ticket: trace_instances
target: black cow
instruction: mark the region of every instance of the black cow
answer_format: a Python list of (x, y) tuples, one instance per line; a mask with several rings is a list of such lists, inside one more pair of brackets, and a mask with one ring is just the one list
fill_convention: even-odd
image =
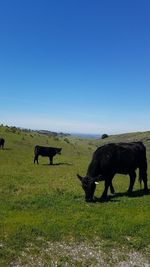
[(39, 154), (40, 156), (49, 157), (50, 163), (50, 165), (53, 165), (53, 157), (57, 154), (61, 154), (61, 152), (62, 148), (48, 147), (47, 147), (36, 145), (34, 151), (34, 164), (36, 160), (38, 165), (39, 164), (38, 159)]
[(5, 141), (4, 138), (0, 138), (0, 146), (3, 150), (4, 149), (4, 145)]
[(144, 185), (144, 190), (146, 194), (148, 192), (147, 179), (147, 168), (146, 149), (142, 142), (133, 142), (129, 143), (112, 143), (104, 145), (100, 147), (94, 152), (92, 160), (88, 168), (87, 173), (85, 177), (81, 177), (80, 175), (77, 175), (80, 180), (82, 184), (82, 188), (84, 189), (85, 193), (85, 198), (87, 202), (92, 202), (96, 186), (95, 182), (101, 181), (105, 180), (105, 186), (104, 191), (100, 199), (106, 199), (109, 186), (113, 188), (112, 183), (113, 178), (116, 173), (123, 174), (129, 174), (130, 180), (129, 188), (128, 189), (128, 193), (132, 192), (136, 176), (135, 170), (139, 167), (139, 176), (140, 184), (143, 179)]

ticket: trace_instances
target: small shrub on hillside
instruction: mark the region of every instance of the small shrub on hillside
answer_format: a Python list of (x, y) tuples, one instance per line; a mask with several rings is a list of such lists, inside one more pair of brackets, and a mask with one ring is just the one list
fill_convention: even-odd
[(102, 139), (104, 139), (108, 137), (108, 135), (107, 134), (103, 134), (101, 138)]
[(70, 143), (68, 139), (69, 138), (65, 138), (64, 140), (66, 143)]
[(59, 138), (58, 137), (54, 137), (55, 142), (56, 141), (59, 141)]

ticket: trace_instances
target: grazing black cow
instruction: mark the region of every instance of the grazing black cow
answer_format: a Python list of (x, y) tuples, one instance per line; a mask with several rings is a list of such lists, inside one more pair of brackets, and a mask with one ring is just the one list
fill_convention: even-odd
[(3, 150), (4, 149), (4, 145), (5, 141), (4, 138), (0, 138), (0, 146)]
[(38, 159), (39, 154), (40, 156), (49, 157), (50, 163), (50, 165), (53, 165), (53, 157), (57, 154), (61, 154), (61, 152), (62, 148), (48, 147), (47, 147), (36, 145), (34, 151), (34, 164), (36, 160), (38, 165), (39, 164)]
[(84, 189), (85, 193), (85, 201), (89, 202), (93, 201), (94, 192), (96, 187), (95, 182), (101, 181), (105, 180), (105, 186), (104, 191), (100, 199), (104, 199), (107, 197), (107, 193), (109, 186), (113, 188), (112, 183), (113, 178), (116, 173), (121, 174), (129, 174), (130, 180), (129, 188), (128, 189), (128, 193), (132, 192), (136, 176), (135, 170), (139, 167), (139, 176), (140, 184), (143, 179), (144, 185), (144, 190), (146, 194), (148, 192), (147, 179), (147, 169), (146, 148), (142, 142), (133, 142), (129, 143), (112, 143), (104, 145), (100, 147), (94, 152), (92, 160), (88, 168), (87, 173), (85, 177), (81, 177), (80, 175), (77, 175), (80, 180), (82, 184), (82, 188)]

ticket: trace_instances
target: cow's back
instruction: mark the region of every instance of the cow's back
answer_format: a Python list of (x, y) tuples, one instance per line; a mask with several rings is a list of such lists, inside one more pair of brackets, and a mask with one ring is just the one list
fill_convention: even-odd
[(136, 170), (136, 169), (141, 167), (143, 164), (145, 167), (146, 159), (146, 149), (142, 142), (133, 142), (129, 143), (120, 143), (118, 144), (117, 153), (117, 172), (120, 173), (125, 173), (125, 174)]
[(34, 150), (36, 155), (47, 156), (47, 157), (52, 156), (54, 156), (56, 153), (56, 148), (51, 147), (47, 147), (37, 145), (35, 146), (35, 150)]
[(93, 157), (88, 169), (88, 174), (94, 176), (94, 175), (103, 174), (110, 172), (115, 173), (119, 173), (126, 174), (137, 168), (138, 168), (143, 164), (147, 169), (146, 156), (146, 149), (142, 142), (131, 142), (129, 143), (113, 143), (107, 144), (101, 147), (100, 147), (94, 152)]
[(45, 156), (49, 156), (49, 148), (47, 147), (45, 147), (37, 145), (35, 147), (35, 154), (38, 155)]

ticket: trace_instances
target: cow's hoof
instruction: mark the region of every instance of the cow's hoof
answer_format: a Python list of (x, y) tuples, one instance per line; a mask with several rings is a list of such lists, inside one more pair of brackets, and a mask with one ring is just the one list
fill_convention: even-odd
[(101, 202), (106, 202), (108, 200), (107, 196), (101, 196), (99, 200)]
[(132, 196), (132, 191), (128, 190), (127, 192), (127, 196), (130, 196), (128, 197)]
[(144, 194), (148, 195), (149, 193), (150, 195), (150, 191), (147, 187), (145, 190), (144, 188)]
[(94, 203), (96, 201), (93, 199), (86, 199), (84, 200), (88, 203)]

